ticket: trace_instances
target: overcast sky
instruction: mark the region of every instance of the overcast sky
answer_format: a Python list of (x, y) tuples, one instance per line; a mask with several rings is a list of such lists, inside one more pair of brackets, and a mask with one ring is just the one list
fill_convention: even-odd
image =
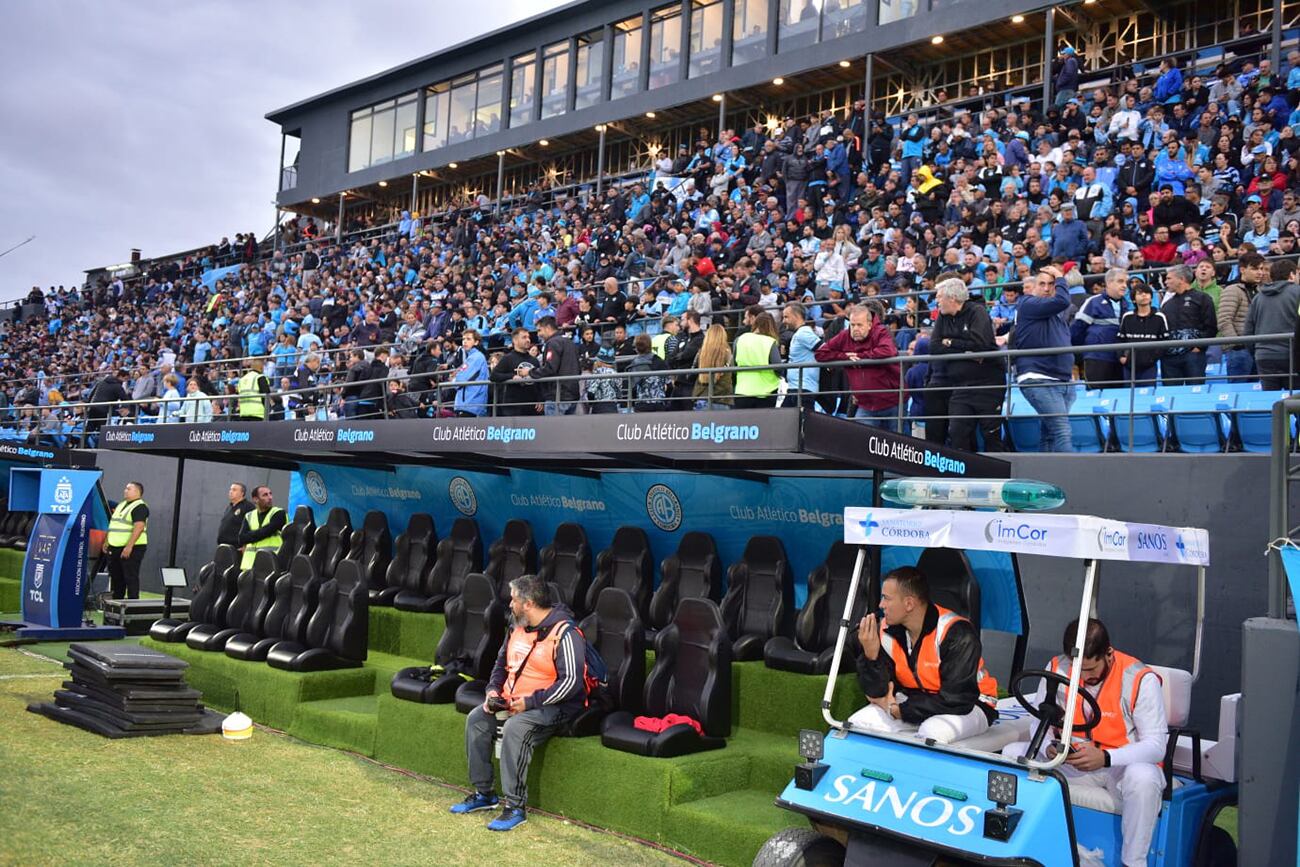
[(0, 28), (9, 33), (0, 66), (0, 252), (36, 235), (32, 242), (0, 258), (0, 301), (24, 295), (34, 285), (81, 284), (86, 269), (126, 261), (133, 246), (149, 257), (186, 250), (249, 230), (261, 235), (273, 228), (279, 129), (263, 118), (266, 112), (564, 4), (564, 0), (424, 0), (317, 0), (313, 2), (234, 0), (182, 3), (151, 0), (5, 0), (0, 3)]

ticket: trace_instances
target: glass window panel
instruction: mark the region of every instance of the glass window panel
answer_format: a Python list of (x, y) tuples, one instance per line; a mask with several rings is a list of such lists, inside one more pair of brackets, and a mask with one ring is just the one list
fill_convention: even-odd
[(914, 16), (918, 10), (918, 0), (878, 0), (878, 23), (883, 24), (901, 20)]
[(393, 159), (394, 123), (394, 110), (390, 101), (387, 109), (373, 113), (370, 164), (375, 165), (388, 162)]
[(640, 67), (642, 30), (640, 17), (634, 17), (614, 25), (613, 40), (613, 72), (611, 84), (611, 100), (638, 92), (640, 88)]
[(867, 24), (867, 9), (866, 0), (824, 0), (822, 35), (823, 40), (833, 39), (864, 31)]
[(399, 100), (396, 110), (395, 119), (395, 127), (394, 158), (399, 158), (411, 155), (415, 152), (416, 144), (416, 121), (417, 109), (416, 94), (410, 94)]
[(581, 109), (600, 102), (603, 65), (604, 44), (601, 31), (595, 31), (578, 37), (576, 60), (576, 97), (575, 108)]
[(569, 63), (568, 42), (562, 42), (545, 48), (543, 54), (542, 83), (542, 105), (541, 116), (545, 118), (555, 116), (564, 112), (567, 105), (567, 96), (569, 76)]
[(723, 5), (721, 0), (694, 0), (692, 5), (689, 74), (692, 78), (708, 74), (720, 69), (723, 25), (722, 17)]
[(676, 82), (679, 78), (680, 68), (681, 25), (681, 5), (676, 5), (653, 12), (650, 33), (650, 76), (649, 85), (652, 89)]
[(529, 123), (532, 119), (536, 95), (536, 59), (534, 51), (514, 59), (512, 67), (512, 79), (510, 109), (510, 126), (514, 128)]
[(786, 52), (814, 44), (818, 41), (819, 15), (823, 0), (780, 0), (779, 11), (778, 52)]
[(478, 86), (476, 118), (474, 136), (480, 136), (498, 132), (501, 127), (502, 81), (501, 67), (497, 66), (492, 74), (480, 75)]
[(371, 114), (367, 111), (354, 113), (351, 125), (348, 171), (353, 172), (365, 168), (369, 165), (371, 134)]
[(762, 58), (767, 55), (767, 39), (769, 0), (735, 0), (733, 31), (732, 65), (738, 65)]
[(445, 146), (447, 142), (449, 95), (448, 84), (442, 83), (426, 89), (423, 151), (431, 151)]
[(473, 136), (475, 93), (475, 85), (472, 79), (467, 83), (454, 84), (450, 92), (450, 111), (447, 142), (452, 145), (469, 140)]

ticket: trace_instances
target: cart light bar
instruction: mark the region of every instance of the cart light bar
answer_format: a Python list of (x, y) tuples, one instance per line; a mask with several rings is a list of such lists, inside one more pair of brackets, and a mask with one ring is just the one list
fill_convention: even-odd
[(910, 477), (888, 480), (881, 487), (881, 499), (900, 505), (914, 506), (1006, 508), (1021, 511), (1044, 511), (1058, 508), (1065, 504), (1065, 493), (1060, 487), (1049, 483), (1027, 479), (935, 479)]
[(887, 772), (874, 770), (867, 768), (862, 768), (860, 772), (860, 776), (867, 778), (876, 780), (887, 783), (893, 782), (894, 776)]
[(931, 791), (934, 795), (958, 801), (964, 801), (968, 800), (968, 796), (965, 792), (958, 790), (941, 786), (934, 786)]

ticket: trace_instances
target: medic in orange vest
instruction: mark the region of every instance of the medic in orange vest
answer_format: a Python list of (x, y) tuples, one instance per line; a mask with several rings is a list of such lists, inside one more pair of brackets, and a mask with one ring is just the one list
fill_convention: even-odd
[(984, 665), (979, 629), (964, 617), (930, 601), (927, 579), (919, 570), (911, 566), (894, 569), (883, 578), (880, 603), (883, 622), (873, 612), (862, 619), (857, 633), (863, 653), (857, 660), (858, 678), (869, 704), (850, 718), (849, 723), (872, 731), (915, 732), (922, 737), (945, 743), (981, 734), (996, 718), (997, 684)]

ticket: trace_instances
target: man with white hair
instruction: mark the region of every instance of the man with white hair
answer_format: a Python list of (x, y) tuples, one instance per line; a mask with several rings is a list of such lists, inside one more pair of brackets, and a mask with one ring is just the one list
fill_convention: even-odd
[(945, 376), (953, 391), (947, 408), (950, 418), (949, 433), (953, 447), (976, 451), (976, 424), (984, 435), (984, 451), (1004, 451), (1001, 433), (1001, 412), (1005, 387), (1005, 360), (998, 358), (966, 358), (966, 354), (998, 351), (992, 321), (982, 300), (972, 299), (964, 282), (959, 277), (948, 277), (937, 284), (935, 291), (938, 313), (931, 336), (931, 354), (952, 356), (942, 362)]

